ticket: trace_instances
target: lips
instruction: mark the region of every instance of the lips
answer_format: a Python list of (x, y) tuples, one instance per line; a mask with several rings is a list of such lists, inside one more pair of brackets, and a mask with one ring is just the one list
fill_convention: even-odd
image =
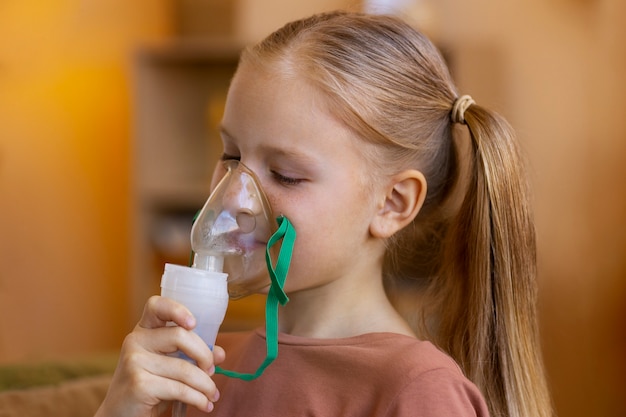
[(256, 251), (260, 249), (265, 249), (267, 242), (265, 241), (259, 240), (252, 234), (245, 234), (237, 232), (231, 232), (217, 237), (214, 242), (213, 249), (218, 252), (225, 254), (244, 255), (251, 251)]

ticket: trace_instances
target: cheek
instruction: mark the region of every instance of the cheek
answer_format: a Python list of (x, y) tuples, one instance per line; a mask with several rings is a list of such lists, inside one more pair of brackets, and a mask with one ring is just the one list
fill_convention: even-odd
[(329, 263), (334, 256), (352, 250), (362, 244), (368, 233), (369, 225), (365, 210), (354, 207), (354, 203), (338, 199), (334, 201), (327, 201), (323, 204), (303, 203), (295, 207), (290, 205), (289, 209), (283, 213), (292, 223), (297, 233), (296, 243), (294, 251), (294, 263), (310, 265)]
[(294, 196), (293, 193), (288, 193), (280, 187), (275, 185), (267, 185), (267, 181), (262, 181), (261, 187), (266, 196), (274, 217), (285, 216), (295, 225), (302, 216), (302, 211), (300, 207), (299, 199)]

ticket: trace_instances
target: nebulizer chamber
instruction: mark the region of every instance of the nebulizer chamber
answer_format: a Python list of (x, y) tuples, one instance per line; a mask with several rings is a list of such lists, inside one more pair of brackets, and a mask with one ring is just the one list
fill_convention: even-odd
[(229, 298), (235, 299), (257, 292), (270, 285), (265, 259), (267, 241), (277, 228), (276, 220), (272, 216), (268, 201), (253, 172), (236, 160), (224, 161), (226, 173), (211, 194), (193, 224), (191, 235), (191, 245), (193, 253), (193, 263), (191, 267), (167, 264), (161, 281), (161, 295), (175, 300), (188, 307), (198, 323), (194, 330), (207, 344), (212, 347), (226, 311)]

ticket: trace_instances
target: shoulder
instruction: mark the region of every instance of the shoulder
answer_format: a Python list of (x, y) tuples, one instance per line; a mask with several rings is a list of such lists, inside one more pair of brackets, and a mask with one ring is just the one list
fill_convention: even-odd
[(410, 379), (404, 387), (397, 392), (397, 397), (391, 402), (389, 415), (400, 416), (440, 416), (444, 415), (465, 416), (488, 416), (488, 408), (482, 395), (474, 384), (454, 369), (444, 367), (442, 368), (435, 368), (421, 373), (414, 378)]
[[(312, 341), (308, 346), (320, 349), (320, 356), (325, 363), (315, 362), (317, 368), (327, 367), (335, 379), (347, 382), (359, 392), (369, 394), (362, 396), (373, 399), (369, 409), (379, 409), (378, 415), (431, 417), (444, 415), (463, 416), (488, 416), (488, 411), (484, 399), (478, 388), (465, 376), (457, 363), (448, 355), (430, 342), (420, 340), (414, 337), (392, 333), (372, 333), (344, 339)], [(285, 337), (282, 342), (298, 344), (298, 339)], [(308, 359), (314, 353), (309, 349), (307, 353)], [(338, 369), (343, 371), (341, 377), (337, 373)]]
[[(464, 378), (461, 369), (453, 359), (430, 342), (417, 339), (409, 336), (391, 333), (374, 333), (360, 336), (359, 340), (363, 347), (362, 351), (369, 356), (373, 363), (377, 363), (389, 370), (390, 374), (401, 373), (407, 379), (414, 379), (424, 375), (429, 375), (432, 371), (446, 370), (446, 374), (453, 375)], [(358, 342), (353, 345), (359, 347)]]
[(403, 416), (440, 416), (444, 415), (465, 416), (488, 416), (488, 410), (482, 395), (476, 386), (465, 376), (456, 362), (448, 355), (437, 348), (432, 343), (401, 335), (384, 335), (374, 338), (373, 344), (386, 344), (385, 350), (389, 358), (380, 362), (385, 369), (379, 374), (386, 374), (387, 384), (394, 387), (395, 393), (389, 404), (389, 411), (386, 415)]

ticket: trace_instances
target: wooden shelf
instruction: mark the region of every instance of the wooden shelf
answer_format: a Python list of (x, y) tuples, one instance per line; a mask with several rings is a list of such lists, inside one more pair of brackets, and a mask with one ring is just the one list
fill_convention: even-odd
[[(226, 39), (180, 39), (161, 44), (142, 47), (134, 54), (133, 69), (134, 138), (133, 149), (133, 188), (134, 198), (132, 259), (133, 299), (135, 315), (139, 316), (148, 297), (159, 292), (159, 283), (165, 262), (187, 265), (190, 250), (189, 237), (193, 216), (202, 206), (209, 196), (211, 175), (221, 153), (221, 143), (218, 130), (229, 84), (236, 67), (242, 47), (234, 41)], [(258, 297), (232, 302), (223, 327), (232, 330), (255, 326), (263, 322), (263, 306)]]

